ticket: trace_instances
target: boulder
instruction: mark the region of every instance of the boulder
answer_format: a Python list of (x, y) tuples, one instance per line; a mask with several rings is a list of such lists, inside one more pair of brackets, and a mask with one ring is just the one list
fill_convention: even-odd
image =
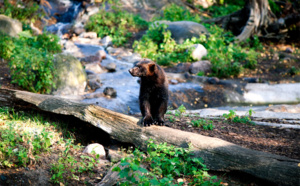
[(157, 21), (153, 23), (156, 24), (165, 24), (169, 27), (166, 28), (171, 31), (172, 35), (172, 37), (177, 43), (182, 44), (186, 39), (190, 39), (193, 37), (199, 37), (199, 35), (204, 34), (208, 34), (208, 32), (206, 28), (202, 25), (198, 23), (190, 21), (178, 21), (174, 22), (166, 21)]
[(191, 56), (192, 54), (192, 58), (196, 60), (200, 60), (205, 56), (207, 56), (207, 49), (201, 44), (197, 44), (193, 45), (193, 46), (191, 50), (192, 50)]
[(106, 71), (104, 70), (100, 67), (98, 62), (93, 62), (95, 63), (89, 63), (85, 64), (85, 70), (91, 71), (95, 73), (99, 73), (97, 74), (102, 73), (103, 73)]
[(115, 89), (111, 87), (106, 87), (103, 92), (105, 96), (108, 96), (112, 98), (116, 98), (117, 97), (117, 93)]
[(106, 155), (105, 149), (104, 148), (101, 144), (95, 143), (91, 144), (90, 144), (84, 149), (83, 153), (92, 154), (92, 155), (94, 154), (99, 155), (101, 159), (105, 159)]
[(18, 33), (22, 32), (22, 23), (17, 20), (16, 20), (4, 15), (0, 15), (0, 32), (6, 33), (7, 34), (12, 37), (18, 37)]
[(192, 74), (197, 74), (199, 71), (200, 73), (200, 71), (205, 73), (210, 71), (211, 67), (211, 62), (207, 60), (203, 60), (205, 61), (199, 61), (191, 64), (191, 66), (189, 68), (189, 72)]
[(84, 92), (85, 88), (87, 84), (87, 76), (85, 71), (79, 60), (73, 56), (66, 54), (56, 54), (54, 58), (54, 64), (56, 71), (56, 75), (54, 80), (57, 86), (55, 90), (51, 94), (58, 95), (79, 95)]

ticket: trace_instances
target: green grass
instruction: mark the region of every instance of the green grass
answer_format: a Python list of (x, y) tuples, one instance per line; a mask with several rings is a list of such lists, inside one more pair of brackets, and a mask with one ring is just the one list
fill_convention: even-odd
[(61, 183), (66, 184), (71, 181), (78, 180), (84, 174), (93, 174), (93, 169), (99, 165), (97, 160), (99, 157), (90, 155), (82, 154), (83, 146), (74, 143), (75, 139), (66, 127), (66, 124), (58, 122), (52, 121), (48, 118), (39, 114), (32, 112), (17, 111), (6, 107), (0, 107), (0, 169), (26, 167), (38, 163), (41, 158), (45, 157), (49, 158), (53, 153), (58, 155), (58, 160), (53, 160), (50, 166), (51, 176), (51, 182), (56, 183)]

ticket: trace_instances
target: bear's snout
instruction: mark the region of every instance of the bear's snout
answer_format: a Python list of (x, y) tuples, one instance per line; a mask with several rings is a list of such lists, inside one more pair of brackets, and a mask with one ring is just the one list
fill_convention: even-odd
[(128, 70), (131, 75), (134, 76), (133, 73), (133, 69), (132, 68)]

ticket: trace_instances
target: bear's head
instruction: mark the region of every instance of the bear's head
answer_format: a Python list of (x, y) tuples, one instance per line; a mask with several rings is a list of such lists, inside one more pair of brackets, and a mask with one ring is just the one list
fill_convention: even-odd
[(148, 59), (143, 59), (143, 60), (137, 63), (133, 68), (129, 69), (129, 72), (132, 76), (139, 77), (153, 76), (156, 68), (156, 63)]

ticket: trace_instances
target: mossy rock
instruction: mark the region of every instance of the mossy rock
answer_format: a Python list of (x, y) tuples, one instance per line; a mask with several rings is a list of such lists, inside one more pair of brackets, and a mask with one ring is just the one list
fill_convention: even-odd
[(71, 55), (67, 54), (57, 54), (54, 58), (54, 64), (56, 71), (56, 75), (54, 80), (56, 84), (57, 89), (53, 91), (52, 94), (59, 95), (78, 95), (84, 92), (85, 88), (87, 84), (87, 76), (85, 71), (82, 65), (78, 59)]
[(18, 37), (18, 33), (22, 32), (22, 23), (17, 20), (16, 20), (4, 15), (0, 15), (0, 32), (7, 34), (12, 37)]

